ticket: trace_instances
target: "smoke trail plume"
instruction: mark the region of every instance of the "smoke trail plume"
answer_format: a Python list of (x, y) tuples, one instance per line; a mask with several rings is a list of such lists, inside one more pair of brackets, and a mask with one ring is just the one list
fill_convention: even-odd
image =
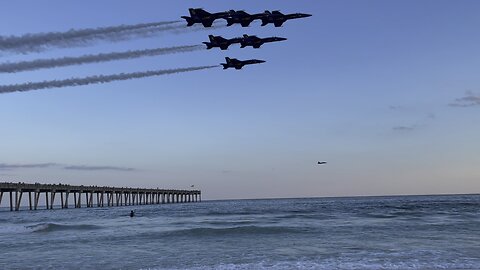
[(213, 68), (218, 66), (201, 66), (197, 67), (193, 67), (173, 69), (128, 73), (124, 73), (109, 75), (101, 75), (82, 78), (73, 78), (62, 80), (57, 80), (38, 82), (33, 82), (21, 84), (9, 85), (0, 85), (0, 94), (16, 92), (21, 92), (51, 88), (58, 88), (72, 86), (77, 86), (93, 84), (106, 83), (114, 81), (128, 80), (156, 76), (179, 73), (180, 73)]
[(164, 31), (183, 27), (183, 25), (172, 25), (180, 21), (167, 21), (165, 22), (159, 22), (130, 25), (123, 25), (108, 27), (81, 29), (74, 29), (64, 32), (52, 32), (33, 34), (27, 34), (20, 36), (0, 36), (0, 51), (7, 51), (25, 54), (31, 52), (36, 52), (44, 50), (50, 47), (65, 47), (79, 45), (90, 42), (94, 40), (108, 40), (123, 39), (135, 36), (137, 30), (141, 32), (138, 34), (145, 34), (149, 32)]
[(41, 59), (30, 61), (25, 61), (13, 63), (0, 63), (0, 73), (10, 73), (48, 68), (76, 65), (80, 65), (90, 63), (95, 63), (111, 61), (124, 59), (128, 59), (169, 54), (187, 52), (203, 49), (205, 47), (201, 45), (192, 45), (188, 46), (179, 46), (162, 48), (139, 50), (134, 50), (119, 52), (106, 53), (90, 55), (85, 55), (77, 57), (68, 57), (49, 59)]

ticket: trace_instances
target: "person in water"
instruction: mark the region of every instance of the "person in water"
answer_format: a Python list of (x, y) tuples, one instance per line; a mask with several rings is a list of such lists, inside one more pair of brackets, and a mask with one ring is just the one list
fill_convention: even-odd
[(130, 217), (134, 217), (135, 214), (133, 210), (130, 212)]

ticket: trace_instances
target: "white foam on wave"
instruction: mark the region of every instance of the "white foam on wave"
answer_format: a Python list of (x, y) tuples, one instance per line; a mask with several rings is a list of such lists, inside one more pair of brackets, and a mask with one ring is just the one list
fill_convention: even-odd
[(48, 230), (52, 225), (47, 223), (41, 223), (43, 224), (27, 225), (4, 225), (0, 226), (0, 234), (24, 233), (29, 233)]
[(27, 233), (32, 232), (35, 230), (26, 226), (20, 225), (3, 225), (1, 226), (0, 227), (0, 234), (4, 234), (21, 233)]
[(30, 226), (26, 226), (26, 228), (32, 232), (44, 231), (51, 227), (53, 225), (46, 223), (42, 224), (39, 224)]
[(142, 268), (142, 270), (159, 270), (172, 269), (201, 270), (213, 269), (222, 270), (236, 270), (259, 269), (273, 269), (278, 270), (301, 269), (310, 270), (317, 269), (321, 270), (334, 269), (357, 270), (363, 269), (367, 270), (382, 270), (386, 269), (399, 270), (436, 269), (479, 269), (478, 266), (467, 262), (459, 263), (433, 263), (419, 262), (413, 258), (411, 262), (391, 263), (385, 262), (381, 263), (365, 260), (361, 260), (354, 262), (350, 262), (335, 260), (313, 261), (300, 261), (278, 262), (267, 262), (263, 261), (254, 263), (225, 264), (202, 266), (187, 268), (164, 268), (160, 267), (146, 268)]

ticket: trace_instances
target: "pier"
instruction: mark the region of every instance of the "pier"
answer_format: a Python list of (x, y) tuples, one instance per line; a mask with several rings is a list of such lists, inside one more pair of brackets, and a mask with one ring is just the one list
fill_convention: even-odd
[[(188, 203), (201, 201), (201, 190), (179, 190), (157, 189), (128, 188), (110, 187), (86, 186), (77, 186), (61, 184), (41, 184), (37, 183), (33, 184), (21, 183), (4, 183), (0, 182), (0, 208), (4, 194), (9, 193), (10, 211), (20, 211), (23, 195), (27, 196), (23, 201), (28, 201), (28, 210), (36, 210), (40, 208), (41, 196), (46, 204), (42, 205), (46, 209), (71, 208), (92, 207), (110, 207), (119, 206), (142, 205), (173, 203)], [(56, 197), (61, 202), (55, 206)], [(81, 200), (84, 196), (84, 201)]]

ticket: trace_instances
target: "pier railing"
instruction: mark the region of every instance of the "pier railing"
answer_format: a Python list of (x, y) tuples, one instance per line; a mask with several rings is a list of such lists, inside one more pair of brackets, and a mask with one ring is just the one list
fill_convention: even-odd
[[(126, 188), (122, 187), (94, 186), (77, 186), (61, 184), (43, 184), (37, 183), (33, 184), (23, 183), (12, 183), (0, 182), (0, 206), (1, 206), (4, 193), (9, 193), (10, 211), (20, 211), (23, 194), (26, 193), (28, 197), (28, 206), (31, 211), (39, 209), (40, 197), (44, 197), (45, 202), (44, 207), (47, 209), (54, 209), (56, 196), (59, 195), (60, 204), (55, 207), (69, 208), (72, 201), (68, 199), (73, 196), (73, 208), (90, 207), (106, 207), (136, 205), (158, 204), (171, 203), (182, 203), (197, 202), (201, 201), (201, 190), (182, 190), (160, 189)], [(86, 200), (82, 203), (82, 194)]]

